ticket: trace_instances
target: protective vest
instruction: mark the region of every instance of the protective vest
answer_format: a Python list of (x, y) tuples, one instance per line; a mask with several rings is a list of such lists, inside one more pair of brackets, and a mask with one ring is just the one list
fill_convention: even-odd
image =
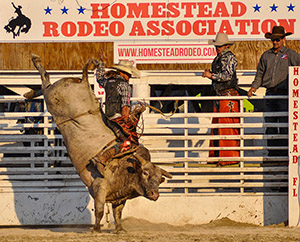
[(120, 91), (121, 91), (118, 87), (121, 82), (126, 82), (123, 78), (115, 76), (107, 80), (107, 82), (105, 88), (106, 95), (105, 106), (105, 113), (109, 118), (117, 113), (121, 113), (122, 108), (121, 105), (121, 95)]
[[(238, 80), (236, 73), (235, 71), (230, 81), (213, 81), (213, 86), (216, 92), (232, 88), (236, 88), (238, 91), (238, 84), (237, 86)], [(213, 61), (212, 68), (212, 72), (215, 73), (221, 73), (222, 71), (222, 65), (220, 56), (219, 56)], [(234, 54), (230, 51), (228, 51), (223, 54), (225, 55), (232, 55)]]

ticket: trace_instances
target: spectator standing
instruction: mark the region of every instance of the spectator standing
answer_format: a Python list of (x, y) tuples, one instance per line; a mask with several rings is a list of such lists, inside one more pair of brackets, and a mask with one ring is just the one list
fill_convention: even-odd
[[(264, 52), (261, 57), (257, 67), (257, 72), (254, 80), (248, 93), (249, 98), (256, 92), (259, 87), (266, 87), (266, 96), (288, 95), (288, 66), (296, 66), (300, 65), (300, 55), (295, 51), (284, 46), (287, 36), (293, 34), (290, 32), (286, 32), (283, 26), (274, 26), (272, 29), (272, 33), (269, 32), (265, 34), (265, 38), (271, 39), (273, 46), (272, 48)], [(281, 112), (288, 111), (288, 99), (267, 99), (265, 103), (267, 112)], [(288, 139), (268, 139), (267, 142), (268, 147), (277, 146), (288, 146)], [(288, 134), (288, 128), (278, 127), (268, 127), (266, 130), (266, 134)], [(288, 123), (288, 116), (280, 117), (265, 117), (265, 123)], [(268, 150), (268, 156), (288, 156), (288, 150)]]
[[(216, 49), (217, 55), (212, 63), (212, 70), (205, 70), (202, 76), (211, 79), (213, 88), (218, 96), (238, 96), (238, 81), (236, 73), (237, 61), (234, 55), (230, 50), (229, 47), (235, 43), (228, 40), (227, 34), (223, 33), (217, 33), (215, 40), (209, 40), (208, 44), (213, 44)], [(239, 112), (239, 100), (227, 100), (218, 100), (214, 101), (214, 112), (223, 113)], [(239, 150), (214, 150), (209, 152), (209, 157), (239, 157), (240, 155)], [(240, 143), (240, 140), (224, 140), (210, 140), (210, 147), (239, 147)], [(212, 129), (212, 135), (230, 135), (235, 136), (240, 134), (240, 130), (237, 128), (220, 128), (216, 129)], [(229, 123), (238, 123), (240, 122), (239, 118), (228, 117), (215, 117), (212, 122), (220, 124)], [(238, 161), (219, 161), (216, 165), (221, 166), (240, 163)]]

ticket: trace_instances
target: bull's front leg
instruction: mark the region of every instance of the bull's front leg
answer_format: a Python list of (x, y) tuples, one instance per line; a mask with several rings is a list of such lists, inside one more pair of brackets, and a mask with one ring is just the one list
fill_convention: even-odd
[(101, 225), (100, 223), (102, 218), (104, 214), (104, 207), (106, 199), (107, 189), (107, 182), (105, 178), (96, 178), (93, 183), (92, 185), (93, 187), (93, 191), (95, 196), (94, 199), (95, 213), (95, 217), (96, 223), (95, 221), (94, 231), (97, 232), (101, 232)]
[(122, 231), (125, 231), (122, 226), (121, 222), (122, 212), (125, 205), (126, 200), (125, 202), (124, 200), (121, 204), (112, 204), (113, 211), (113, 215), (115, 220), (116, 228), (116, 232), (118, 233)]

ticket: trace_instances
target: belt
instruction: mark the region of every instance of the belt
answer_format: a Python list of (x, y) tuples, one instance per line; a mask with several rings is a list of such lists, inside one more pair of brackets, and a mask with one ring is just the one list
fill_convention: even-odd
[(217, 91), (217, 95), (220, 96), (237, 96), (238, 94), (237, 90), (234, 88), (229, 88), (231, 89), (220, 90), (222, 91)]
[(274, 93), (277, 94), (287, 95), (288, 94), (288, 90), (284, 89), (272, 88), (267, 88), (267, 92), (269, 92), (269, 91)]

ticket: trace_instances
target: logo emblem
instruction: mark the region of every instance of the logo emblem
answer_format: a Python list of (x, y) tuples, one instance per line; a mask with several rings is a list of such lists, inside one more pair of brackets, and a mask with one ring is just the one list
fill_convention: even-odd
[(31, 26), (31, 20), (23, 14), (21, 10), (22, 8), (22, 6), (18, 5), (18, 7), (15, 6), (13, 2), (12, 3), (12, 4), (15, 10), (15, 12), (18, 16), (9, 20), (9, 23), (3, 28), (5, 29), (7, 33), (12, 33), (13, 35), (14, 40), (15, 38), (15, 37), (20, 35), (21, 32), (25, 34), (30, 30)]

